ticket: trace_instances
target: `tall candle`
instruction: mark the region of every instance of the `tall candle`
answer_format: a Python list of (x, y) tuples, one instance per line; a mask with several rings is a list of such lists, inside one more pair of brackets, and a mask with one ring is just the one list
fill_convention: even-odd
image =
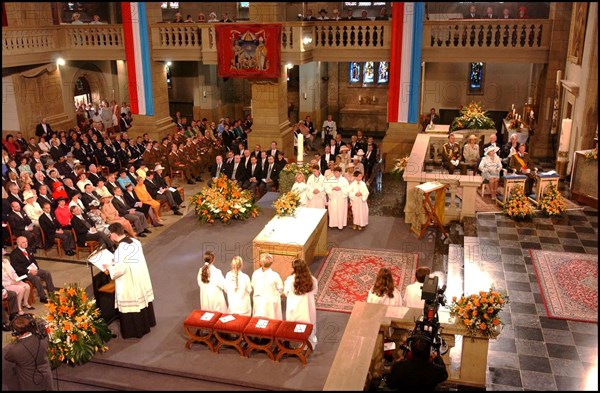
[(514, 108), (515, 110), (514, 105), (514, 104), (511, 105), (511, 109), (514, 113)]
[(533, 119), (534, 117), (534, 110), (531, 110), (530, 113), (530, 118)]
[(559, 151), (564, 152), (568, 152), (569, 150), (571, 137), (572, 123), (572, 119), (562, 119), (562, 124), (559, 145)]
[(298, 143), (297, 150), (297, 162), (299, 163), (303, 162), (303, 158), (304, 152), (303, 148), (304, 140), (303, 142), (304, 137), (302, 133), (299, 133), (297, 137), (297, 145)]
[(561, 70), (558, 70), (557, 73), (556, 85), (559, 86), (560, 86), (561, 76)]

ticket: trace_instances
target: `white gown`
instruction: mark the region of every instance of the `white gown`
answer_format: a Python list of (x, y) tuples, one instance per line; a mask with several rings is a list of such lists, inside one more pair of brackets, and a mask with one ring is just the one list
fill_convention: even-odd
[(394, 295), (392, 299), (386, 295), (382, 297), (377, 296), (376, 294), (372, 292), (373, 288), (371, 288), (368, 293), (367, 302), (370, 303), (381, 304), (393, 306), (402, 306), (402, 296), (400, 291), (395, 287), (393, 293)]
[[(343, 177), (336, 178), (334, 176), (325, 182), (324, 187), (329, 199), (328, 205), (329, 221), (329, 227), (337, 227), (342, 230), (347, 225), (348, 205), (348, 195), (349, 185), (347, 180)], [(335, 186), (339, 186), (342, 190), (333, 190)]]
[(202, 269), (201, 267), (198, 273), (197, 280), (200, 290), (200, 309), (204, 311), (214, 311), (223, 313), (227, 313), (228, 310), (224, 295), (224, 288), (225, 280), (221, 271), (213, 265), (209, 265), (209, 283), (205, 283), (201, 281)]
[(237, 314), (251, 316), (252, 311), (250, 295), (252, 288), (249, 276), (242, 272), (238, 272), (237, 284), (237, 288), (236, 290), (235, 273), (231, 271), (225, 275), (225, 289), (227, 296), (229, 307), (229, 312)]
[(253, 309), (253, 316), (279, 320), (283, 320), (281, 301), (281, 294), (283, 291), (283, 281), (278, 273), (269, 268), (265, 272), (259, 267), (252, 275), (253, 298), (254, 302)]
[(309, 338), (313, 349), (314, 350), (317, 344), (316, 329), (316, 305), (315, 296), (318, 290), (318, 282), (316, 278), (312, 276), (313, 288), (311, 292), (301, 295), (296, 295), (294, 292), (294, 283), (295, 275), (293, 274), (288, 276), (284, 284), (284, 293), (286, 296), (286, 321), (293, 321), (309, 323), (313, 325), (313, 330)]
[(410, 284), (406, 287), (405, 292), (403, 299), (404, 304), (406, 307), (410, 307), (423, 309), (425, 300), (421, 300), (422, 292), (421, 286), (422, 288), (423, 284), (417, 281), (416, 280), (414, 283)]
[(294, 192), (299, 195), (300, 200), (299, 201), (299, 206), (306, 206), (307, 202), (307, 190), (308, 188), (306, 183), (302, 183), (295, 182), (293, 186), (292, 187), (291, 191)]
[[(353, 220), (353, 224), (363, 227), (368, 225), (369, 210), (368, 206), (367, 201), (369, 195), (369, 191), (364, 181), (356, 182), (358, 181), (354, 181), (350, 184), (349, 191), (349, 197), (351, 204), (352, 208)], [(361, 193), (361, 196), (356, 196), (357, 191)]]
[[(307, 181), (307, 188), (306, 192), (307, 202), (307, 207), (316, 208), (326, 208), (326, 194), (324, 190), (324, 185), (325, 177), (321, 173), (317, 179), (314, 175), (310, 175)], [(315, 189), (319, 191), (316, 195), (314, 192)]]

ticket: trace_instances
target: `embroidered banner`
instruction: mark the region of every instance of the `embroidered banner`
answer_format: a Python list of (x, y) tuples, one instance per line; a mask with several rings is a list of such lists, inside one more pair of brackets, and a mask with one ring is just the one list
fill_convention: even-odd
[(281, 25), (237, 24), (216, 25), (217, 50), (218, 54), (218, 77), (255, 78), (280, 78), (281, 66)]

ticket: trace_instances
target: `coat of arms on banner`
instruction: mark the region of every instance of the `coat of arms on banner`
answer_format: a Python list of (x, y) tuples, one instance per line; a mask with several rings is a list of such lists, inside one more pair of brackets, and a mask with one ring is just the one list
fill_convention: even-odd
[(281, 62), (281, 27), (277, 25), (235, 25), (217, 26), (218, 58), (218, 73), (220, 77), (270, 78), (276, 78), (280, 76)]

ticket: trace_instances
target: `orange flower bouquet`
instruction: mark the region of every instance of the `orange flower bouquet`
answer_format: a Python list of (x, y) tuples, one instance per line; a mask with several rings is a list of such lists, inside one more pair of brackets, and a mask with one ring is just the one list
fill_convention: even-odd
[(294, 216), (295, 212), (298, 207), (300, 198), (295, 192), (289, 192), (281, 195), (273, 204), (274, 207), (278, 216)]
[(498, 333), (503, 323), (499, 314), (505, 305), (509, 304), (509, 298), (507, 294), (498, 292), (492, 288), (487, 292), (481, 290), (478, 294), (474, 294), (467, 296), (453, 297), (451, 305), (449, 306), (450, 312), (456, 319), (465, 325), (471, 336), (478, 335), (482, 335), (488, 337), (495, 337)]
[(239, 186), (224, 175), (222, 175), (214, 182), (210, 188), (205, 188), (190, 198), (194, 207), (196, 216), (202, 223), (213, 223), (217, 220), (227, 224), (233, 220), (245, 220), (251, 217), (257, 217), (258, 213), (258, 209), (254, 202), (254, 198), (252, 192), (248, 190), (242, 190)]
[(100, 312), (96, 305), (96, 300), (88, 298), (85, 290), (75, 283), (49, 294), (47, 306), (49, 313), (45, 318), (47, 324), (46, 328), (49, 336), (49, 345), (48, 354), (51, 364), (56, 365), (60, 363), (65, 363), (72, 366), (84, 364), (90, 360), (97, 351), (104, 352), (109, 348), (104, 345), (111, 337), (111, 333), (105, 320), (100, 317)]
[(516, 185), (511, 191), (504, 206), (504, 212), (511, 218), (518, 220), (530, 219), (536, 214), (533, 208), (524, 193), (523, 187), (520, 185)]
[(566, 210), (566, 204), (562, 195), (554, 184), (550, 183), (549, 185), (545, 187), (544, 192), (540, 206), (541, 211), (548, 216), (561, 216)]

